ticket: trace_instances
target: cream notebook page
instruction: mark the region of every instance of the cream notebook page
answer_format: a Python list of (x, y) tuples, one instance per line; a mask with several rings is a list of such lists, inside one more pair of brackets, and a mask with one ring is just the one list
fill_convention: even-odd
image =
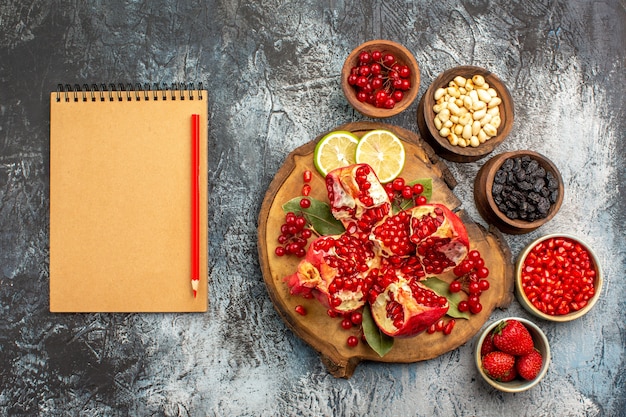
[[(208, 297), (207, 292), (207, 187), (208, 117), (207, 92), (202, 89), (180, 92), (130, 92), (119, 95), (102, 92), (93, 98), (89, 92), (52, 92), (50, 98), (50, 312), (199, 312), (207, 310)], [(200, 114), (200, 225), (200, 280), (197, 298), (193, 296), (191, 285), (191, 214), (192, 114)]]

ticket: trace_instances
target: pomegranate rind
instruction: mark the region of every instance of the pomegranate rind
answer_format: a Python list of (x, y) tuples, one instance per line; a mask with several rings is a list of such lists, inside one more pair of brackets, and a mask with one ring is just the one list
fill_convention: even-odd
[[(449, 307), (448, 303), (438, 306), (428, 306), (420, 304), (416, 301), (412, 290), (409, 281), (404, 279), (400, 279), (392, 283), (379, 295), (371, 306), (372, 316), (380, 330), (387, 335), (396, 338), (405, 338), (414, 337), (425, 330), (444, 316), (447, 312)], [(402, 306), (402, 326), (397, 328), (394, 323), (394, 319), (390, 318), (387, 312), (389, 304), (394, 300)], [(413, 285), (417, 285), (424, 291), (433, 293), (433, 297), (439, 297), (436, 293), (416, 281)]]
[[(328, 173), (326, 177), (326, 184), (332, 215), (343, 224), (344, 228), (350, 233), (363, 230), (369, 231), (373, 225), (381, 221), (391, 210), (391, 203), (385, 190), (372, 168), (366, 164), (357, 164), (349, 166), (338, 168)], [(367, 171), (366, 180), (369, 185), (369, 190), (362, 191), (357, 180), (358, 172), (363, 169)], [(364, 204), (362, 197), (364, 193), (372, 200)], [(366, 216), (368, 212), (372, 214)]]
[[(316, 243), (323, 240), (332, 239), (336, 241), (340, 239), (341, 235), (323, 236), (316, 239), (311, 243), (305, 257), (299, 264), (296, 272), (283, 280), (289, 285), (291, 295), (313, 296), (317, 299), (326, 307), (341, 313), (352, 312), (362, 307), (366, 301), (365, 297), (368, 290), (365, 285), (364, 279), (371, 269), (378, 267), (380, 260), (373, 252), (367, 260), (367, 270), (353, 273), (350, 277), (356, 282), (356, 290), (339, 289), (333, 292), (331, 290), (331, 285), (338, 275), (338, 269), (329, 264), (329, 258), (342, 259), (333, 246), (327, 250), (318, 250)], [(365, 244), (363, 250), (368, 250)]]
[[(436, 248), (437, 255), (443, 255), (450, 262), (440, 270), (434, 271), (425, 270), (427, 276), (439, 275), (452, 269), (463, 261), (469, 252), (469, 237), (465, 226), (459, 217), (447, 207), (445, 205), (433, 203), (414, 207), (411, 210), (410, 239), (417, 247), (417, 255), (425, 266), (427, 264), (426, 259), (427, 257), (425, 245), (433, 241), (438, 243), (447, 242)], [(443, 221), (435, 231), (426, 235), (418, 233), (415, 225), (421, 221), (426, 216), (436, 217), (437, 213), (442, 213)]]

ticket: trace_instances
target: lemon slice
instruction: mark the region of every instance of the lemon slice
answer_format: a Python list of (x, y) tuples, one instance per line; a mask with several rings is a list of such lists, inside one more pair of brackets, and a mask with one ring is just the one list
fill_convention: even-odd
[(324, 136), (317, 144), (314, 153), (314, 163), (316, 168), (324, 178), (333, 169), (354, 164), (357, 145), (359, 142), (359, 138), (351, 132), (347, 131), (333, 131)]
[(391, 132), (386, 130), (378, 129), (369, 132), (364, 135), (358, 143), (356, 151), (356, 162), (368, 164), (374, 169), (381, 183), (386, 183), (391, 181), (397, 177), (401, 172), (404, 166), (405, 160), (405, 152), (403, 144), (397, 136)]

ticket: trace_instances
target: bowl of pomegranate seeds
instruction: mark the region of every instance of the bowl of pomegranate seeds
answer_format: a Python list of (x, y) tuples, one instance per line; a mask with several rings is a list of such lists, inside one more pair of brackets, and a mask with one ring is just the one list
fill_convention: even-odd
[(491, 386), (501, 391), (513, 393), (525, 391), (537, 385), (546, 374), (549, 366), (551, 353), (549, 343), (543, 331), (534, 323), (526, 319), (517, 317), (509, 317), (492, 322), (481, 332), (475, 347), (475, 363), (482, 378)]
[(560, 208), (564, 197), (564, 183), (559, 171), (555, 165), (546, 157), (536, 152), (528, 150), (509, 151), (492, 157), (480, 168), (474, 182), (474, 199), (479, 213), (485, 220), (505, 233), (512, 234), (524, 234), (535, 230), (549, 221), (556, 215)]
[(585, 315), (596, 303), (601, 293), (603, 277), (600, 264), (591, 247), (578, 238), (567, 234), (550, 234), (537, 239), (528, 245), (521, 253), (516, 264), (516, 274), (515, 281), (517, 298), (524, 308), (537, 317), (550, 321), (559, 322), (571, 321)]
[(341, 86), (348, 102), (358, 111), (364, 115), (373, 118), (385, 118), (393, 116), (403, 111), (411, 105), (417, 96), (419, 88), (420, 78), (419, 66), (411, 52), (405, 47), (395, 42), (387, 40), (373, 40), (361, 44), (350, 53), (344, 63), (341, 75)]
[(447, 70), (440, 74), (431, 84), (420, 100), (417, 112), (417, 120), (420, 133), (439, 155), (446, 159), (456, 162), (470, 162), (475, 161), (491, 153), (509, 134), (513, 125), (514, 109), (512, 98), (506, 86), (499, 77), (486, 69), (474, 66), (459, 66)]

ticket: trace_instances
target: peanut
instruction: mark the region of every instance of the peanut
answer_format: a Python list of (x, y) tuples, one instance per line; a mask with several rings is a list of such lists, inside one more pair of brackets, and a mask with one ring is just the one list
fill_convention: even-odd
[(445, 86), (436, 89), (433, 96), (436, 103), (432, 108), (435, 113), (434, 124), (441, 136), (447, 138), (451, 145), (463, 147), (476, 147), (493, 137), (497, 135), (500, 126), (502, 122), (499, 107), (502, 102), (495, 89), (488, 84), (482, 75), (477, 74), (471, 77), (457, 76)]

